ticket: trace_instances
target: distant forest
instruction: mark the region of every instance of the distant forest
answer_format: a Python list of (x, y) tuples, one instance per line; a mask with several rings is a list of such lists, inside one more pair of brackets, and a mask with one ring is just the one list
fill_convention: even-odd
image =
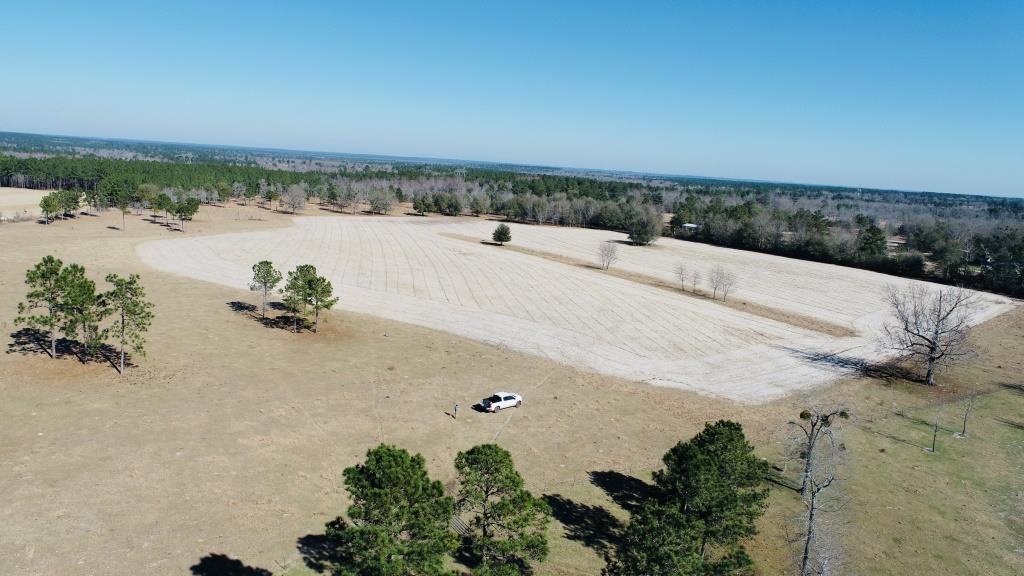
[(867, 269), (1024, 296), (1024, 199), (737, 181), (614, 174), (559, 173), (557, 169), (383, 161), (334, 157), (313, 158), (297, 153), (221, 149), (204, 162), (180, 161), (181, 152), (146, 143), (147, 159), (116, 157), (117, 142), (109, 142), (102, 157), (80, 143), (58, 149), (50, 145), (7, 145), (0, 136), (0, 186), (80, 190), (99, 204), (148, 203), (139, 186), (163, 188), (171, 198), (212, 198), (227, 195), (270, 202), (302, 193), (327, 207), (342, 210), (364, 204), (376, 212), (385, 211), (394, 202), (411, 201), (416, 212), (448, 214), (498, 214), (517, 222), (615, 229), (636, 236), (643, 229), (688, 240)]

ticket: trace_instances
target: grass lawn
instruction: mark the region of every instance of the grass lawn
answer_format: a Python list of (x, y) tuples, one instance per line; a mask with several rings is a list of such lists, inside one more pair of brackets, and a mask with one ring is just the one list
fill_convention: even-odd
[[(959, 439), (953, 435), (961, 430), (963, 403), (958, 401), (926, 407), (904, 415), (896, 415), (849, 429), (845, 441), (855, 460), (847, 486), (851, 515), (844, 539), (851, 572), (859, 574), (1019, 574), (1024, 572), (1024, 481), (1024, 389), (1005, 387), (979, 398), (968, 422), (968, 436)], [(932, 423), (937, 416), (940, 426), (935, 453), (931, 453)]]

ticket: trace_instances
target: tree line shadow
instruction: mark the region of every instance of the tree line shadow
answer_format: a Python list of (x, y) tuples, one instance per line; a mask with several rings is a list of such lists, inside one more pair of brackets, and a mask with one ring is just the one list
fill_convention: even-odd
[[(73, 339), (62, 337), (55, 341), (56, 354), (58, 358), (64, 356), (73, 356), (82, 364), (100, 363), (109, 364), (116, 369), (118, 366), (115, 360), (120, 354), (118, 349), (106, 343), (100, 345), (95, 351), (91, 351), (82, 343)], [(6, 350), (6, 354), (39, 355), (50, 357), (50, 337), (48, 332), (34, 328), (27, 327), (17, 330), (9, 335), (11, 339)], [(125, 368), (136, 366), (131, 361), (131, 355), (126, 352), (125, 359)]]
[(297, 323), (300, 329), (308, 328), (308, 322), (306, 318), (289, 313), (284, 305), (279, 302), (267, 302), (268, 311), (271, 310), (277, 312), (277, 315), (263, 317), (260, 312), (260, 307), (250, 303), (239, 301), (232, 301), (225, 303), (232, 311), (246, 316), (269, 328), (283, 329), (291, 332)]

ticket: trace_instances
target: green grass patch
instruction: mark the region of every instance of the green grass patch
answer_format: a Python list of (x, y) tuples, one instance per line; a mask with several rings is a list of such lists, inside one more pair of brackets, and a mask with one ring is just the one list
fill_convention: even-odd
[[(954, 435), (961, 430), (962, 403), (958, 401), (932, 406), (847, 428), (845, 436), (850, 457), (845, 488), (849, 501), (850, 522), (845, 532), (844, 545), (850, 573), (907, 575), (920, 574), (1012, 574), (1024, 572), (1024, 481), (1024, 395), (1009, 388), (979, 398), (968, 422), (968, 435), (961, 439)], [(940, 423), (935, 453), (930, 452), (934, 419)]]

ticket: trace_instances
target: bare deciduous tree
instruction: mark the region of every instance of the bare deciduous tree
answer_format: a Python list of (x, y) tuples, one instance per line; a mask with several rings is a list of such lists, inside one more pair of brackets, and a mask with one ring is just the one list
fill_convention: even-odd
[(702, 276), (700, 272), (695, 270), (690, 276), (691, 284), (691, 291), (696, 293), (696, 289), (697, 285), (701, 282)]
[[(814, 576), (838, 573), (834, 566), (838, 560), (834, 539), (823, 537), (820, 514), (824, 511), (822, 504), (825, 491), (834, 486), (836, 479), (835, 466), (833, 465), (811, 477), (808, 493), (804, 500), (807, 513), (803, 548), (800, 561), (800, 576)], [(828, 446), (831, 452), (837, 452), (836, 446)]]
[(713, 291), (713, 299), (717, 299), (718, 292), (722, 292), (723, 296), (723, 302), (727, 297), (728, 293), (735, 287), (737, 280), (734, 274), (726, 270), (722, 265), (718, 264), (713, 267), (709, 277), (710, 284)]
[(790, 425), (795, 427), (802, 435), (799, 439), (799, 455), (804, 462), (801, 483), (801, 494), (806, 496), (814, 465), (815, 451), (822, 437), (832, 435), (832, 425), (839, 419), (848, 419), (849, 415), (846, 409), (842, 408), (825, 409), (811, 408), (802, 411), (799, 416), (799, 421), (791, 421)]
[(283, 203), (287, 206), (290, 212), (294, 214), (298, 210), (303, 208), (306, 204), (308, 192), (308, 186), (304, 183), (300, 184), (293, 184), (287, 187), (282, 199)]
[(685, 291), (686, 280), (688, 277), (688, 272), (686, 266), (681, 263), (676, 266), (674, 271), (676, 276), (680, 282), (681, 290)]
[(970, 414), (974, 408), (978, 397), (978, 391), (974, 388), (964, 399), (963, 403), (962, 424), (962, 431), (955, 436), (962, 438), (967, 436), (967, 429), (968, 419)]
[(884, 327), (884, 342), (887, 347), (904, 353), (925, 364), (926, 368), (925, 383), (934, 386), (934, 373), (937, 366), (954, 361), (971, 353), (968, 341), (970, 330), (969, 321), (976, 303), (973, 292), (957, 287), (950, 287), (933, 289), (923, 284), (916, 284), (902, 289), (892, 286), (887, 287), (886, 300), (890, 307), (894, 320)]
[(800, 547), (797, 560), (800, 576), (839, 574), (840, 549), (833, 518), (828, 515), (838, 502), (838, 497), (832, 493), (838, 485), (837, 474), (842, 446), (837, 437), (839, 432), (833, 425), (838, 418), (847, 418), (848, 414), (843, 408), (803, 410), (800, 415), (800, 422), (790, 422), (796, 432), (794, 447), (804, 465), (801, 491), (806, 511), (797, 523), (801, 526)]
[(725, 273), (724, 269), (720, 264), (713, 267), (709, 276), (709, 281), (713, 291), (713, 299), (717, 299), (717, 294), (720, 289)]
[(616, 244), (611, 241), (605, 241), (600, 244), (598, 252), (599, 260), (603, 269), (606, 270), (618, 260), (618, 249)]
[(727, 271), (722, 279), (721, 288), (723, 296), (723, 302), (727, 299), (728, 294), (736, 287), (737, 283), (737, 279), (735, 275), (731, 272)]
[(938, 432), (940, 428), (940, 420), (945, 408), (945, 402), (941, 402), (932, 420), (932, 426), (933, 434), (930, 449), (925, 450), (931, 453), (935, 453), (937, 449), (937, 444), (936, 444)]

